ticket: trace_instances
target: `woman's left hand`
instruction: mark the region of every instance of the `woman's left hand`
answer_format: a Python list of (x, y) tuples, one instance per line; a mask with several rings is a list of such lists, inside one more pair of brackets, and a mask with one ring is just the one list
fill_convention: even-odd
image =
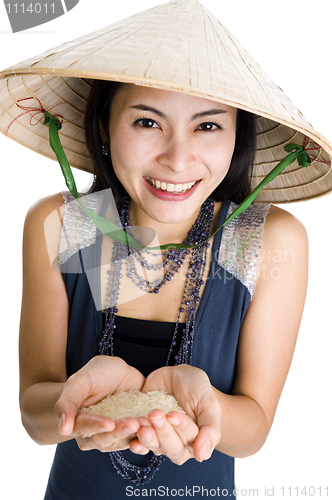
[(176, 412), (171, 412), (166, 415), (161, 410), (154, 410), (149, 413), (149, 419), (139, 418), (141, 426), (137, 433), (137, 438), (130, 443), (130, 448), (134, 453), (145, 454), (150, 450), (157, 455), (164, 454), (179, 466), (191, 458), (201, 461), (209, 459), (215, 447), (220, 442), (221, 409), (213, 388), (206, 373), (202, 370), (188, 365), (179, 365), (174, 367), (163, 367), (153, 372), (148, 376), (142, 389), (143, 393), (155, 390), (162, 390), (174, 396), (189, 416)]

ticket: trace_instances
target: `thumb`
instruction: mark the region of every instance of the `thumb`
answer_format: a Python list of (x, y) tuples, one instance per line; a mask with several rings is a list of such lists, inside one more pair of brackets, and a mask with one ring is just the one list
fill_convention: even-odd
[(58, 419), (58, 424), (59, 432), (64, 436), (69, 435), (73, 432), (78, 411), (82, 404), (90, 396), (91, 382), (88, 374), (85, 370), (81, 370), (67, 379), (61, 395), (55, 405), (55, 409)]
[(65, 411), (61, 411), (59, 404), (58, 422), (58, 428), (61, 435), (66, 436), (72, 434), (74, 429), (77, 412), (77, 407), (69, 401)]
[(201, 405), (202, 411), (196, 413), (196, 422), (199, 428), (199, 432), (194, 442), (193, 449), (195, 459), (200, 462), (208, 459), (219, 442), (221, 438), (221, 409), (219, 404), (214, 395), (211, 395), (211, 401), (206, 401)]

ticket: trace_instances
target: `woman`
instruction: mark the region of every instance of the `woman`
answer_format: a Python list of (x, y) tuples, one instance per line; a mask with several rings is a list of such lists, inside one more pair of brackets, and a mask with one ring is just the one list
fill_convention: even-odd
[[(231, 397), (211, 385), (204, 371), (184, 364), (155, 371), (145, 380), (143, 375), (117, 357), (94, 357), (71, 379), (66, 382), (68, 365), (73, 364), (72, 372), (91, 351), (76, 357), (70, 345), (66, 363), (67, 324), (70, 313), (65, 285), (61, 274), (50, 268), (48, 252), (40, 242), (43, 236), (45, 216), (63, 205), (62, 195), (57, 195), (35, 205), (28, 215), (25, 230), (24, 256), (26, 273), (22, 316), (21, 351), (30, 354), (21, 364), (21, 408), (26, 429), (38, 443), (47, 444), (69, 440), (69, 447), (75, 446), (73, 437), (82, 450), (97, 450), (105, 452), (130, 448), (134, 453), (145, 454), (150, 449), (156, 454), (165, 454), (174, 464), (185, 464), (192, 457), (201, 462), (209, 458), (214, 448), (225, 455), (242, 457), (257, 452), (267, 437), (292, 356), (305, 297), (307, 248), (305, 231), (298, 221), (282, 210), (272, 207), (266, 218), (260, 276), (256, 290), (241, 327), (237, 370)], [(130, 221), (132, 225), (154, 227), (161, 245), (168, 242), (181, 243), (194, 223), (203, 202), (215, 191), (229, 170), (236, 139), (236, 109), (199, 98), (161, 90), (120, 84), (110, 106), (108, 141), (115, 174), (130, 196)], [(77, 416), (77, 408), (98, 401), (116, 389), (128, 390), (133, 388), (147, 390), (164, 389), (175, 396), (198, 424), (184, 416), (171, 413), (167, 418), (159, 411), (154, 411), (149, 419), (129, 419), (115, 423), (105, 417)], [(179, 274), (156, 294), (146, 293), (135, 300), (118, 305), (118, 316), (146, 321), (176, 323), (189, 264), (190, 253), (186, 258)], [(219, 347), (230, 350), (227, 360), (220, 351), (215, 360), (196, 355), (196, 366), (202, 364), (210, 376), (226, 387), (233, 382), (237, 336), (231, 324), (227, 327), (230, 334)], [(276, 281), (271, 275), (267, 249), (293, 253), (295, 260), (279, 263), (280, 278)], [(232, 460), (223, 457), (228, 475), (219, 483), (213, 478), (209, 488), (235, 489), (229, 479), (232, 475)], [(175, 185), (197, 183), (182, 194), (171, 194), (155, 187), (157, 181)], [(174, 489), (190, 483), (189, 471), (178, 470), (179, 479), (162, 483)], [(248, 291), (236, 283), (234, 292), (241, 296), (241, 303), (233, 302), (233, 309), (248, 308)], [(215, 215), (212, 231), (222, 222), (220, 215), (223, 207), (230, 206), (225, 201), (215, 203)], [(217, 314), (214, 320), (238, 323), (241, 318), (225, 312), (222, 317)], [(203, 280), (207, 278), (208, 266), (216, 249), (211, 238)], [(120, 478), (116, 499), (129, 486)], [(131, 352), (120, 351), (135, 363), (135, 345), (131, 345)], [(63, 457), (54, 476), (63, 477)], [(93, 335), (94, 354), (98, 355), (97, 344)], [(71, 275), (70, 269), (65, 278), (68, 288)], [(211, 297), (209, 301), (218, 303), (221, 297)], [(82, 344), (82, 330), (75, 319)], [(208, 369), (207, 363), (216, 364), (214, 370)], [(214, 282), (222, 281), (217, 273), (213, 278)], [(210, 319), (209, 328), (216, 328), (215, 322)], [(57, 308), (50, 308), (48, 304), (55, 301)], [(220, 362), (230, 364), (224, 371)], [(54, 407), (56, 402), (60, 433)], [(86, 454), (84, 458), (92, 468), (90, 459)], [(212, 356), (210, 344), (206, 356)], [(48, 325), (46, 336), (43, 324)], [(203, 285), (199, 294), (203, 298)]]
[[(183, 365), (163, 368), (146, 378), (118, 357), (93, 357), (95, 353), (84, 346), (76, 358), (68, 343), (75, 343), (75, 327), (67, 343), (68, 324), (74, 313), (70, 288), (83, 274), (65, 278), (67, 289), (61, 276), (50, 268), (48, 254), (43, 243), (44, 219), (63, 204), (62, 198), (58, 195), (36, 205), (28, 214), (25, 231), (25, 287), (22, 314), (22, 352), (29, 351), (29, 359), (22, 358), (21, 406), (25, 427), (38, 443), (66, 442), (58, 451), (46, 498), (52, 498), (61, 491), (62, 498), (73, 498), (73, 491), (82, 499), (82, 490), (62, 490), (61, 481), (57, 481), (65, 467), (69, 467), (68, 456), (81, 461), (82, 471), (91, 466), (97, 484), (81, 481), (81, 486), (88, 498), (93, 494), (109, 498), (105, 465), (101, 468), (99, 451), (97, 461), (90, 460), (77, 449), (74, 438), (82, 450), (111, 451), (130, 447), (135, 454), (144, 455), (150, 450), (168, 457), (150, 484), (161, 484), (167, 477), (169, 487), (180, 488), (184, 476), (194, 484), (201, 473), (204, 487), (227, 489), (231, 493), (233, 486), (232, 456), (246, 456), (256, 452), (266, 439), (291, 359), (304, 301), (306, 277), (306, 237), (302, 226), (289, 214), (272, 207), (263, 223), (268, 207), (261, 208), (259, 230), (264, 229), (258, 284), (248, 273), (242, 272), (245, 284), (239, 279), (231, 281), (235, 272), (212, 278), (224, 282), (230, 274), (231, 287), (224, 288), (225, 300), (231, 295), (231, 302), (223, 312), (210, 319), (209, 326), (216, 330), (215, 321), (225, 323), (216, 333), (231, 331), (231, 344), (226, 343), (214, 360), (210, 353), (216, 352), (216, 344), (209, 341), (206, 349), (195, 325), (195, 341), (191, 344), (194, 366)], [(204, 220), (210, 235), (225, 220), (229, 207), (225, 194), (215, 191), (231, 169), (239, 127), (239, 114), (234, 107), (193, 96), (151, 88), (122, 85), (112, 97), (109, 120), (102, 124), (101, 136), (118, 180), (127, 191), (130, 199), (128, 215), (124, 204), (123, 210), (132, 225), (154, 227), (161, 244), (172, 242), (181, 243), (194, 223), (205, 200), (211, 195), (215, 196), (214, 219)], [(77, 407), (96, 401), (116, 388), (165, 389), (174, 394), (193, 417), (193, 421), (179, 415), (166, 417), (155, 411), (149, 420), (130, 420), (116, 424), (106, 419), (77, 416)], [(186, 311), (181, 311), (184, 285), (182, 277), (174, 276), (154, 295), (145, 293), (133, 302), (119, 304), (116, 316), (143, 320), (176, 323)], [(193, 313), (197, 322), (203, 306), (219, 314), (220, 298), (205, 294), (207, 274), (220, 257), (220, 231), (218, 245), (213, 249), (217, 236), (206, 246), (203, 279), (199, 280), (201, 304)], [(278, 281), (271, 276), (268, 250), (291, 251), (295, 262), (280, 262)], [(125, 484), (120, 476), (109, 483), (115, 498), (125, 494)], [(72, 367), (88, 355), (94, 359), (66, 383)], [(244, 186), (239, 200), (234, 198), (239, 191), (232, 176), (227, 196), (238, 203), (247, 194)], [(187, 277), (190, 264), (191, 251), (180, 266)], [(214, 457), (206, 467), (198, 462), (209, 458), (214, 448)], [(213, 379), (219, 379), (217, 388), (210, 384), (205, 372)], [(61, 436), (58, 431), (54, 407), (56, 400)], [(95, 189), (105, 182), (98, 173)], [(102, 379), (102, 390), (95, 392), (95, 385)], [(172, 463), (183, 464), (183, 471), (173, 467)], [(236, 315), (230, 313), (230, 304), (237, 311)], [(118, 202), (124, 193), (115, 192)], [(86, 384), (86, 373), (93, 385)], [(214, 483), (223, 470), (220, 482)], [(116, 340), (114, 336), (114, 352), (116, 356)], [(49, 307), (56, 300), (57, 308)], [(256, 290), (250, 303), (255, 284)], [(104, 383), (110, 379), (110, 387)], [(68, 480), (64, 488), (70, 488)]]

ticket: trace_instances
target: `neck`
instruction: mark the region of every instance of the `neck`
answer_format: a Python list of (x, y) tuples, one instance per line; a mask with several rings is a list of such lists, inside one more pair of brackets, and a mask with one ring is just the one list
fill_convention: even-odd
[[(130, 209), (129, 213), (131, 226), (150, 228), (155, 231), (157, 241), (151, 242), (151, 238), (149, 238), (149, 234), (147, 234), (147, 240), (144, 244), (152, 246), (163, 245), (173, 243), (182, 243), (186, 238), (190, 230), (194, 224), (199, 214), (201, 206), (189, 219), (187, 219), (178, 223), (162, 223), (153, 219), (137, 207), (131, 199), (130, 204)], [(215, 216), (212, 227), (212, 233), (217, 229), (218, 217), (222, 203), (215, 203)], [(143, 235), (137, 235), (139, 240), (142, 242)]]

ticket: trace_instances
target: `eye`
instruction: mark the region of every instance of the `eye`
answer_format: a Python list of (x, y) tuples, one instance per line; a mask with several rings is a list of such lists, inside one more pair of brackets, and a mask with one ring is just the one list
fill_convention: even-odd
[(216, 130), (220, 130), (223, 128), (216, 122), (204, 122), (197, 127), (196, 130), (200, 130), (206, 132), (208, 132)]
[(145, 128), (154, 128), (158, 127), (159, 129), (159, 124), (158, 126), (157, 122), (150, 118), (139, 118), (135, 120), (134, 125), (139, 125)]

